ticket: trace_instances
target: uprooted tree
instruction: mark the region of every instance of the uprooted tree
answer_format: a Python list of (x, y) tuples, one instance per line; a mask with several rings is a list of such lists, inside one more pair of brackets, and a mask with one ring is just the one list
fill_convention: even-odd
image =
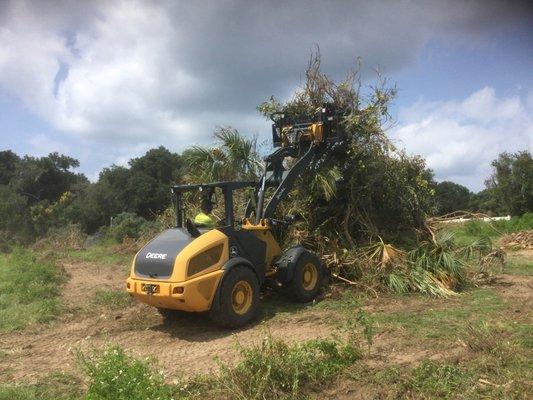
[(305, 74), (306, 78), (302, 88), (296, 92), (291, 100), (282, 104), (273, 98), (257, 107), (266, 117), (273, 112), (301, 115), (311, 115), (326, 103), (332, 104), (335, 110), (344, 116), (341, 122), (345, 137), (343, 141), (330, 146), (314, 164), (312, 172), (305, 175), (293, 191), (287, 204), (291, 211), (300, 213), (305, 217), (307, 234), (337, 240), (342, 247), (352, 248), (366, 244), (378, 237), (399, 243), (416, 238), (416, 233), (424, 229), (425, 219), (434, 204), (434, 184), (432, 172), (426, 168), (424, 159), (417, 157), (411, 157), (396, 149), (386, 135), (385, 130), (390, 121), (389, 106), (397, 91), (378, 75), (377, 85), (370, 87), (370, 92), (364, 95), (358, 73), (352, 71), (341, 83), (335, 83), (320, 70), (320, 54), (313, 54)]
[(486, 256), (491, 250), (490, 242), (480, 241), (465, 247), (457, 246), (449, 232), (437, 233), (434, 226), (428, 226), (427, 217), (435, 212), (435, 184), (432, 171), (427, 169), (423, 158), (409, 155), (393, 146), (385, 132), (391, 123), (389, 106), (396, 93), (378, 73), (376, 85), (363, 89), (358, 72), (350, 72), (342, 82), (336, 83), (320, 71), (320, 54), (312, 54), (305, 76), (305, 82), (289, 101), (282, 103), (272, 97), (257, 108), (263, 115), (268, 116), (275, 112), (299, 116), (312, 115), (325, 104), (329, 104), (343, 116), (341, 123), (344, 139), (330, 146), (300, 180), (291, 193), (282, 213), (300, 213), (305, 222), (295, 226), (287, 236), (287, 242), (301, 241), (319, 253), (332, 269), (333, 275), (344, 281), (373, 291), (378, 287), (387, 287), (397, 292), (418, 291), (434, 295), (446, 296), (468, 283), (467, 271), (471, 261), (483, 266), (491, 261)]

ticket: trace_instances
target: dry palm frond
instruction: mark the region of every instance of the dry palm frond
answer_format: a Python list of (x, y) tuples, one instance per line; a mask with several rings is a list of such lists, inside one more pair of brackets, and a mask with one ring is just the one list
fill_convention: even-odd
[(396, 265), (402, 264), (405, 260), (405, 252), (397, 248), (390, 244), (385, 243), (382, 238), (378, 236), (379, 241), (363, 248), (362, 251), (366, 254), (367, 258), (380, 268), (383, 268)]
[(416, 268), (411, 271), (410, 278), (410, 283), (416, 291), (434, 296), (435, 297), (448, 297), (458, 294), (452, 290), (447, 287), (429, 271), (420, 268)]

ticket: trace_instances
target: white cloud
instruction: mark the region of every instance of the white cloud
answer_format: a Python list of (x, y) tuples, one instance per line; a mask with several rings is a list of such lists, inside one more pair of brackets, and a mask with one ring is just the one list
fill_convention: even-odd
[(430, 102), (421, 100), (409, 107), (399, 110), (399, 124), (391, 133), (393, 138), (401, 143), (411, 153), (419, 154), (427, 158), (428, 166), (434, 170), (438, 180), (452, 180), (476, 190), (482, 189), (484, 180), (490, 173), (490, 162), (504, 151), (512, 152), (522, 150), (533, 150), (533, 117), (528, 109), (528, 105), (517, 96), (498, 98), (493, 88), (485, 87), (473, 93), (465, 99), (443, 102)]
[(27, 139), (26, 142), (31, 148), (31, 153), (40, 156), (45, 156), (53, 152), (57, 152), (65, 154), (69, 154), (71, 149), (65, 144), (53, 139), (46, 135), (42, 134), (38, 134)]
[(331, 71), (345, 71), (356, 55), (362, 56), (370, 67), (380, 63), (391, 69), (400, 68), (413, 60), (426, 42), (437, 32), (455, 31), (475, 35), (498, 24), (517, 11), (492, 1), (467, 5), (424, 2), (424, 7), (405, 7), (394, 0), (380, 3), (356, 2), (346, 4), (292, 3), (282, 10), (266, 3), (185, 2), (113, 1), (76, 2), (59, 0), (47, 2), (14, 0), (0, 5), (0, 88), (23, 100), (27, 107), (59, 130), (87, 138), (123, 140), (177, 140), (189, 140), (195, 135), (209, 136), (209, 132), (198, 132), (207, 122), (205, 113), (214, 115), (231, 109), (250, 114), (258, 102), (273, 93), (283, 95), (289, 80), (293, 84), (313, 45), (320, 44)]
[[(247, 134), (268, 133), (268, 123), (256, 114), (255, 106), (272, 94), (283, 98), (297, 83), (311, 49), (318, 43), (324, 56), (324, 69), (337, 79), (360, 55), (368, 67), (384, 64), (389, 72), (401, 69), (413, 63), (426, 43), (436, 37), (453, 37), (454, 42), (469, 43), (506, 24), (527, 18), (527, 14), (497, 0), (462, 2), (425, 1), (407, 5), (397, 0), (337, 2), (293, 1), (282, 6), (267, 2), (233, 1), (192, 2), (188, 1), (99, 0), (91, 1), (53, 0), (48, 1), (10, 0), (0, 2), (0, 93), (20, 100), (29, 111), (44, 120), (68, 140), (80, 161), (91, 160), (94, 169), (127, 159), (153, 146), (164, 145), (176, 151), (193, 143), (208, 143), (215, 125), (232, 125)], [(490, 96), (480, 93), (481, 99), (473, 99), (463, 107), (469, 118), (479, 118), (489, 110), (495, 111), (494, 120), (509, 119), (521, 106), (515, 99), (494, 105)]]

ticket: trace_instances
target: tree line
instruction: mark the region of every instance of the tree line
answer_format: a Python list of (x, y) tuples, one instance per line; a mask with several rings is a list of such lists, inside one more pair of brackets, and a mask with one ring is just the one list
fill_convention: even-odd
[(444, 181), (437, 184), (435, 192), (436, 214), (441, 215), (458, 211), (464, 211), (484, 213), (492, 216), (497, 215), (509, 215), (516, 216), (533, 211), (533, 160), (529, 151), (521, 151), (514, 153), (503, 152), (491, 163), (492, 173), (485, 183), (486, 188), (478, 193), (473, 193), (466, 187), (450, 181)]
[[(326, 144), (327, 148), (299, 179), (279, 213), (300, 213), (307, 227), (299, 232), (300, 236), (340, 239), (342, 248), (351, 248), (379, 237), (395, 243), (417, 235), (425, 226), (425, 220), (428, 216), (460, 211), (518, 215), (533, 211), (533, 162), (530, 152), (502, 153), (492, 164), (492, 174), (485, 183), (487, 189), (474, 194), (465, 187), (452, 182), (436, 182), (432, 171), (427, 168), (423, 158), (410, 156), (393, 145), (385, 133), (391, 118), (388, 110), (397, 90), (379, 76), (377, 81), (363, 96), (357, 71), (349, 71), (344, 80), (336, 83), (320, 70), (320, 53), (311, 56), (303, 84), (288, 101), (280, 102), (273, 97), (256, 108), (267, 118), (274, 112), (307, 118), (328, 103), (342, 119), (339, 126), (339, 142)], [(96, 182), (91, 182), (82, 174), (74, 172), (80, 162), (70, 156), (53, 153), (45, 157), (20, 156), (9, 150), (0, 152), (0, 242), (30, 242), (46, 234), (51, 229), (76, 223), (88, 235), (110, 225), (112, 219), (121, 221), (129, 235), (134, 233), (145, 221), (152, 221), (171, 207), (171, 184), (233, 180), (257, 180), (262, 166), (255, 139), (244, 136), (232, 128), (218, 128), (214, 134), (215, 144), (210, 147), (193, 146), (178, 154), (162, 146), (148, 151), (142, 156), (130, 159), (127, 166), (113, 165), (102, 170)]]
[[(254, 141), (241, 136), (235, 130), (223, 129), (215, 133), (220, 144), (214, 148), (191, 147), (180, 154), (171, 151), (162, 146), (147, 151), (143, 156), (131, 159), (126, 167), (114, 165), (102, 170), (97, 181), (92, 184), (84, 174), (74, 172), (79, 165), (78, 160), (62, 154), (52, 153), (45, 157), (19, 156), (10, 150), (0, 151), (0, 240), (12, 242), (29, 242), (45, 234), (51, 228), (73, 223), (79, 224), (84, 232), (91, 234), (110, 224), (111, 218), (124, 213), (132, 213), (146, 220), (153, 220), (171, 205), (170, 185), (186, 181), (220, 179), (248, 179), (256, 177), (259, 165)], [(427, 169), (426, 176), (433, 196), (431, 214), (440, 215), (456, 211), (482, 212), (491, 215), (518, 215), (533, 211), (533, 160), (528, 150), (512, 154), (502, 153), (492, 163), (493, 173), (485, 182), (486, 188), (478, 193), (472, 193), (468, 188), (450, 181), (436, 183)]]

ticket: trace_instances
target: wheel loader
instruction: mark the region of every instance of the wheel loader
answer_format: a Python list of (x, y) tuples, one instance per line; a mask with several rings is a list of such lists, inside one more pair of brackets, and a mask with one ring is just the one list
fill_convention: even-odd
[[(293, 301), (308, 302), (315, 298), (326, 278), (326, 270), (317, 255), (299, 245), (282, 251), (275, 234), (276, 229), (284, 229), (295, 219), (293, 215), (279, 220), (274, 218), (277, 207), (285, 198), (297, 178), (308, 171), (311, 164), (341, 138), (340, 119), (327, 104), (310, 116), (293, 116), (277, 113), (272, 115), (272, 132), (275, 151), (266, 157), (264, 171), (259, 182), (247, 182), (239, 181), (178, 185), (171, 187), (176, 215), (176, 226), (161, 233), (149, 242), (135, 255), (126, 284), (128, 293), (140, 301), (157, 308), (165, 316), (169, 317), (176, 312), (208, 312), (212, 320), (219, 325), (231, 328), (241, 327), (249, 322), (257, 315), (260, 299), (260, 289), (267, 279), (275, 279)], [(203, 199), (211, 201), (216, 192), (221, 192), (224, 200), (224, 217), (217, 227), (198, 226), (188, 216), (184, 198), (186, 192), (199, 192)], [(253, 193), (248, 202), (243, 216), (236, 223), (234, 213), (234, 191), (246, 189)], [(293, 161), (289, 169), (284, 162), (288, 157)], [(272, 193), (267, 203), (266, 196), (268, 187)]]

